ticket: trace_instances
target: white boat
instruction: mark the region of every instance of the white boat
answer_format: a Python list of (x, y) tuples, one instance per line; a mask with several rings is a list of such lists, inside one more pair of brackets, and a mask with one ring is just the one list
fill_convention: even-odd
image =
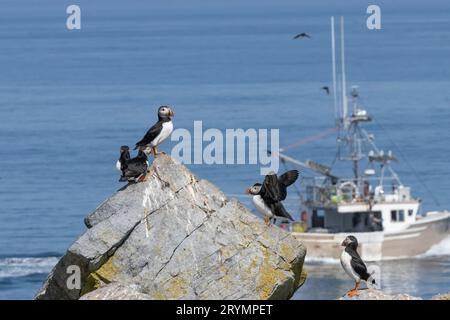
[[(343, 177), (334, 173), (334, 169), (312, 161), (299, 161), (279, 152), (280, 159), (306, 168), (316, 175), (302, 179), (302, 222), (291, 225), (292, 233), (306, 245), (309, 258), (339, 258), (342, 251), (341, 243), (348, 234), (356, 236), (360, 244), (359, 251), (364, 260), (373, 261), (411, 257), (423, 254), (433, 245), (441, 241), (449, 235), (450, 219), (450, 212), (429, 212), (420, 216), (419, 211), (421, 201), (412, 195), (410, 187), (404, 185), (392, 167), (392, 163), (398, 160), (390, 151), (384, 152), (375, 145), (374, 137), (363, 128), (364, 124), (373, 120), (359, 102), (359, 94), (355, 86), (348, 95), (346, 84), (345, 68), (343, 19), (341, 16), (341, 71), (337, 81), (336, 73), (334, 17), (331, 21), (333, 90), (338, 150), (336, 163), (346, 167), (350, 177)], [(342, 88), (341, 92), (337, 92), (337, 87)]]

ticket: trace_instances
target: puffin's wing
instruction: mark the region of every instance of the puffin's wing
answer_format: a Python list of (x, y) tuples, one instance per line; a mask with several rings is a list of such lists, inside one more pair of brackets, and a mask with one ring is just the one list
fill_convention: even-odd
[(145, 135), (140, 141), (136, 143), (135, 149), (137, 149), (139, 147), (147, 145), (152, 141), (159, 135), (162, 130), (163, 126), (162, 127), (163, 123), (162, 121), (159, 121), (149, 129)]
[(366, 280), (368, 279), (369, 275), (367, 272), (367, 268), (365, 264), (359, 255), (356, 251), (357, 250), (346, 250), (347, 252), (351, 257), (351, 265), (354, 270), (361, 278), (361, 279)]
[(262, 188), (262, 196), (266, 204), (278, 201), (283, 200), (283, 193), (281, 189), (280, 191), (280, 186), (277, 175), (274, 172), (273, 174), (269, 174), (265, 177)]
[(279, 177), (278, 178), (278, 182), (279, 184), (278, 189), (280, 194), (280, 198), (277, 200), (285, 200), (287, 196), (287, 187), (293, 184), (297, 179), (299, 175), (299, 174), (298, 170), (291, 170), (286, 172)]
[(278, 179), (278, 180), (283, 186), (287, 187), (291, 185), (297, 180), (299, 175), (299, 171), (297, 170), (290, 170), (281, 175)]
[(284, 217), (292, 221), (294, 221), (294, 220), (284, 207), (282, 203), (279, 201), (272, 204), (272, 211), (274, 215), (280, 217)]

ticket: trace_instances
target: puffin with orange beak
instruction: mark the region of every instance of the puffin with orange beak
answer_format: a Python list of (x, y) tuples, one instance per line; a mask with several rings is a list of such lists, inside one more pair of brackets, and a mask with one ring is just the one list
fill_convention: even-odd
[(345, 248), (342, 253), (340, 258), (341, 264), (346, 273), (355, 281), (355, 287), (346, 293), (351, 297), (358, 295), (358, 290), (361, 280), (368, 282), (374, 285), (376, 284), (375, 280), (371, 277), (373, 276), (367, 272), (367, 268), (357, 251), (358, 243), (357, 238), (349, 234), (341, 244)]
[(258, 211), (263, 214), (265, 223), (269, 226), (271, 223), (271, 219), (281, 218), (281, 219), (294, 221), (292, 217), (283, 206), (282, 201), (286, 199), (287, 193), (287, 187), (293, 184), (297, 179), (300, 173), (296, 170), (290, 170), (278, 177), (274, 172), (269, 173), (265, 178), (263, 184), (259, 183), (256, 183), (251, 187), (246, 190), (246, 193), (252, 195), (253, 202)]
[(160, 154), (157, 150), (157, 146), (167, 139), (173, 131), (172, 117), (174, 117), (174, 113), (169, 106), (161, 106), (158, 110), (158, 121), (149, 129), (145, 135), (136, 145), (134, 149), (138, 149), (144, 151), (148, 154), (153, 153), (155, 157)]

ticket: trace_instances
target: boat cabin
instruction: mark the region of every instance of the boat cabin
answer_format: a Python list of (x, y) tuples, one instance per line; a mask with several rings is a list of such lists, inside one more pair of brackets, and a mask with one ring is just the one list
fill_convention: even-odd
[(390, 189), (379, 185), (373, 188), (368, 179), (360, 183), (350, 180), (337, 180), (332, 183), (330, 179), (324, 178), (305, 178), (306, 192), (306, 198), (304, 202), (307, 214), (307, 222), (308, 232), (326, 232), (330, 233), (347, 232), (373, 232), (377, 231), (394, 232), (406, 229), (411, 223), (415, 222), (420, 203), (417, 199), (412, 198), (410, 194), (410, 188), (402, 185), (393, 185)]

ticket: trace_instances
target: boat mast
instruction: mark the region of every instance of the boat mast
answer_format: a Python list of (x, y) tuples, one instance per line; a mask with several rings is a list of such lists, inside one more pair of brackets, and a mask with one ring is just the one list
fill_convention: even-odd
[(342, 105), (343, 111), (342, 109), (343, 114), (342, 114), (344, 129), (347, 129), (348, 125), (347, 116), (348, 111), (346, 91), (346, 82), (345, 61), (344, 36), (344, 17), (342, 16), (340, 17), (341, 37), (341, 60), (342, 92)]
[[(355, 179), (359, 179), (359, 167), (358, 162), (361, 157), (361, 150), (360, 142), (357, 136), (359, 131), (357, 122), (353, 123), (349, 115), (346, 78), (345, 57), (345, 40), (344, 19), (341, 15), (340, 20), (340, 82), (339, 90), (341, 93), (340, 102), (341, 106), (339, 114), (338, 125), (339, 132), (338, 141), (338, 154), (341, 159), (350, 160), (353, 162), (353, 171)], [(335, 103), (335, 109), (336, 107), (337, 96), (336, 83), (336, 68), (335, 45), (334, 17), (331, 17), (332, 58), (333, 87)], [(342, 150), (345, 144), (349, 150), (351, 155), (343, 155)], [(341, 129), (343, 129), (343, 134), (341, 137)]]

